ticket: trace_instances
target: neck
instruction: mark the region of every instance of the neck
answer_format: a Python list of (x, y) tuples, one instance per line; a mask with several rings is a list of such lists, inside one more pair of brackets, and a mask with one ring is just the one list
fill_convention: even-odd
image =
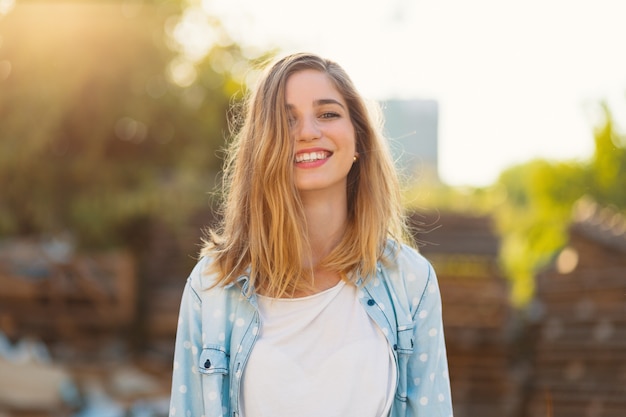
[(312, 257), (311, 262), (315, 265), (331, 252), (334, 247), (338, 244), (344, 231), (347, 219), (347, 198), (324, 198), (321, 196), (315, 196), (307, 195), (302, 197), (305, 215), (307, 223), (307, 231), (312, 253)]

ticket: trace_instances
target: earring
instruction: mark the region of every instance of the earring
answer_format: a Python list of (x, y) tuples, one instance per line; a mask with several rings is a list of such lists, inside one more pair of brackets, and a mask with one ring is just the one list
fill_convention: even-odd
[(353, 158), (353, 162), (356, 162), (358, 159), (358, 154), (355, 154)]

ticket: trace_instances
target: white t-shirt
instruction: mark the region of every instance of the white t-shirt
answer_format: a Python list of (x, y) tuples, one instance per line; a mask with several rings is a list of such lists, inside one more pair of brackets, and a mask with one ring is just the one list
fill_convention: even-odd
[(258, 301), (262, 327), (243, 374), (242, 408), (244, 417), (383, 417), (389, 414), (395, 390), (396, 370), (393, 354), (386, 339), (378, 327), (369, 317), (357, 297), (357, 290), (354, 285), (342, 281), (334, 287), (311, 296), (292, 299), (281, 299), (259, 296)]

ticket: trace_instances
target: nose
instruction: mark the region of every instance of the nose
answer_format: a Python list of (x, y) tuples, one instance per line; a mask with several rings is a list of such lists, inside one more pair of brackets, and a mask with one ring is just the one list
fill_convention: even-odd
[(318, 125), (316, 118), (312, 117), (304, 117), (300, 119), (297, 127), (296, 138), (299, 141), (309, 141), (321, 138), (321, 131)]

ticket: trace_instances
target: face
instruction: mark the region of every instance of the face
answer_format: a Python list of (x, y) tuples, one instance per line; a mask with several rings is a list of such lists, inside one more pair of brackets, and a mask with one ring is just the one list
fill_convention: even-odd
[(343, 97), (324, 73), (316, 70), (304, 70), (292, 74), (288, 79), (286, 85), (286, 96), (287, 110), (290, 120), (290, 131), (295, 144), (294, 166), (296, 187), (302, 195), (312, 193), (329, 198), (340, 198), (345, 199), (348, 173), (353, 165), (356, 148), (356, 143), (354, 127), (351, 121), (348, 107)]

